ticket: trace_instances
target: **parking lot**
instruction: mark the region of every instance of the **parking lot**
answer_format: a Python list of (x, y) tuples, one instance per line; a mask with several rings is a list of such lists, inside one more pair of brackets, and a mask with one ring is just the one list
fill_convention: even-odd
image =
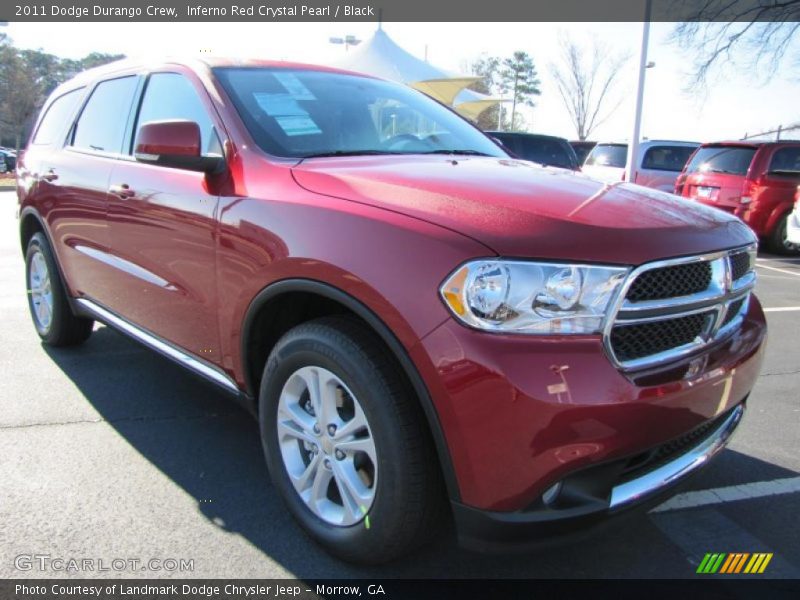
[[(767, 311), (770, 328), (767, 358), (744, 421), (732, 443), (715, 464), (692, 482), (683, 496), (588, 541), (532, 554), (485, 556), (460, 549), (446, 527), (437, 542), (403, 561), (377, 568), (358, 568), (332, 559), (304, 536), (288, 515), (267, 478), (255, 421), (223, 394), (177, 366), (103, 326), (79, 349), (47, 349), (40, 344), (28, 315), (13, 192), (0, 192), (0, 304), (4, 318), (0, 324), (0, 373), (3, 391), (0, 421), (0, 577), (63, 577), (63, 571), (18, 570), (15, 557), (39, 553), (61, 558), (193, 560), (193, 572), (112, 571), (103, 575), (250, 578), (262, 577), (565, 578), (692, 577), (706, 552), (774, 552), (765, 576), (800, 578), (800, 542), (796, 522), (800, 496), (800, 295), (800, 259), (763, 255), (758, 259), (758, 294)], [(95, 576), (101, 573), (84, 572), (74, 576)]]

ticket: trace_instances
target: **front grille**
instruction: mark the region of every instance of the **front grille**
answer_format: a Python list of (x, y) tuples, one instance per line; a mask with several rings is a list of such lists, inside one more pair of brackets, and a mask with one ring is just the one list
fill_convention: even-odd
[(707, 327), (711, 311), (674, 318), (614, 327), (611, 333), (611, 345), (617, 359), (621, 361), (629, 361), (656, 354), (692, 343), (704, 332)]
[(639, 276), (630, 287), (626, 295), (626, 299), (633, 302), (679, 297), (701, 292), (707, 289), (711, 283), (712, 273), (711, 264), (707, 261), (698, 261), (690, 263), (668, 266), (646, 271)]
[(733, 254), (730, 258), (732, 280), (735, 281), (739, 279), (751, 271), (752, 267), (751, 260), (751, 255), (747, 252), (740, 252), (736, 254)]
[(727, 312), (722, 323), (722, 327), (724, 327), (734, 320), (741, 310), (746, 298), (743, 297), (731, 303), (728, 308)]

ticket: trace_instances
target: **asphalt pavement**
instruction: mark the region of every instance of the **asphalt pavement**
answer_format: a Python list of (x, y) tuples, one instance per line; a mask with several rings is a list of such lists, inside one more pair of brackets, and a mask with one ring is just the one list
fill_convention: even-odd
[[(706, 552), (771, 552), (774, 556), (764, 576), (798, 578), (800, 571), (800, 542), (796, 522), (800, 491), (800, 258), (759, 256), (757, 292), (768, 312), (770, 335), (764, 370), (751, 396), (746, 417), (729, 448), (674, 501), (587, 541), (530, 554), (484, 555), (460, 549), (447, 525), (436, 542), (403, 560), (382, 567), (360, 568), (335, 560), (310, 541), (288, 515), (268, 480), (254, 420), (221, 392), (163, 358), (106, 327), (99, 326), (85, 346), (75, 349), (48, 349), (39, 342), (28, 314), (13, 192), (0, 192), (0, 382), (0, 577), (92, 577), (309, 578), (364, 577), (455, 578), (692, 577)], [(93, 559), (94, 570), (73, 573), (41, 568), (36, 561), (59, 559)], [(150, 570), (127, 566), (131, 560), (192, 561), (193, 570)], [(125, 568), (97, 571), (116, 559), (125, 560)], [(51, 558), (26, 560), (33, 555)]]

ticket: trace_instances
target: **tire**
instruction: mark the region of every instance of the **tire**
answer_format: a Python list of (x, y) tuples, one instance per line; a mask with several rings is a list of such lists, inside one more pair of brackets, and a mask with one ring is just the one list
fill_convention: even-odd
[(800, 245), (792, 244), (787, 241), (787, 228), (789, 213), (782, 216), (776, 225), (774, 230), (768, 240), (769, 249), (777, 254), (785, 255), (800, 254)]
[(93, 328), (93, 320), (75, 316), (69, 304), (65, 287), (61, 279), (54, 256), (44, 233), (38, 232), (29, 241), (26, 253), (26, 284), (30, 313), (37, 332), (44, 343), (51, 346), (68, 346), (81, 344), (90, 336)]
[[(327, 317), (296, 326), (279, 340), (265, 365), (259, 397), (259, 420), (264, 450), (272, 481), (287, 506), (304, 530), (330, 553), (347, 561), (365, 564), (383, 563), (410, 552), (433, 536), (444, 515), (445, 495), (436, 455), (418, 400), (398, 373), (381, 341), (363, 324), (347, 317)], [(328, 491), (314, 494), (314, 485), (304, 491), (305, 500), (290, 479), (290, 468), (296, 476), (307, 471), (315, 458), (317, 478), (330, 482), (315, 489)], [(312, 400), (307, 388), (328, 382), (320, 387), (333, 391), (325, 397), (336, 400), (336, 414), (326, 416), (323, 401), (319, 410), (305, 410)], [(358, 475), (353, 494), (342, 495), (346, 473)], [(316, 435), (316, 446), (295, 440), (295, 431), (304, 428), (307, 437)], [(336, 421), (343, 435), (338, 447), (326, 422)], [(356, 422), (366, 423), (355, 441), (348, 433)], [(372, 441), (374, 452), (349, 452), (355, 443), (364, 448)], [(317, 432), (310, 431), (310, 422), (319, 425)], [(290, 420), (286, 409), (291, 406), (295, 409)], [(357, 512), (345, 508), (359, 503)], [(287, 436), (287, 421), (293, 429)], [(329, 474), (324, 471), (327, 458)], [(346, 448), (346, 455), (337, 448)]]

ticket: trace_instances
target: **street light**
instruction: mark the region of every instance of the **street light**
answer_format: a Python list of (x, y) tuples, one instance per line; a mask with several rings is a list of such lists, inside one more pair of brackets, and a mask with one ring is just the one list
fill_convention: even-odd
[(655, 63), (647, 61), (647, 54), (649, 38), (649, 31), (651, 11), (651, 0), (646, 0), (642, 34), (636, 103), (635, 107), (633, 129), (629, 145), (625, 171), (628, 181), (635, 182), (636, 178), (636, 168), (639, 146), (640, 131), (645, 79), (645, 72), (647, 68), (655, 67)]
[(344, 45), (347, 52), (350, 46), (355, 46), (361, 43), (362, 40), (353, 35), (347, 35), (344, 37), (329, 37), (329, 43), (340, 45)]

